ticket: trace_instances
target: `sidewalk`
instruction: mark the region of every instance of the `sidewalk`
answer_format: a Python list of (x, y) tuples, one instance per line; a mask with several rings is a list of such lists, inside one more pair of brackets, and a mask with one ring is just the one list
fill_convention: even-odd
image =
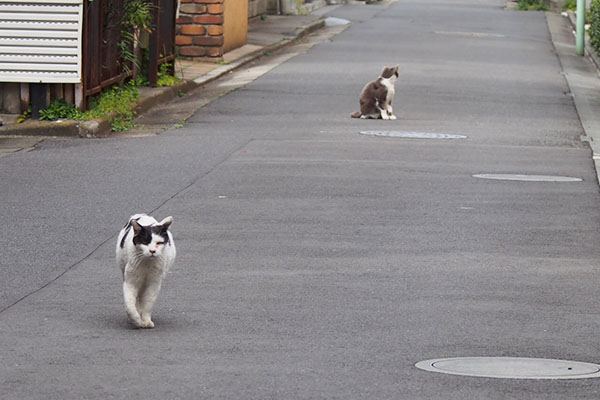
[(592, 150), (596, 172), (600, 182), (600, 113), (600, 100), (598, 94), (600, 90), (600, 79), (597, 59), (591, 47), (586, 42), (586, 56), (576, 56), (575, 38), (573, 34), (574, 26), (574, 21), (571, 14), (568, 19), (556, 13), (548, 12), (546, 14), (549, 29), (556, 52), (562, 67), (564, 76), (569, 87), (585, 135), (581, 137), (582, 141), (588, 142)]
[[(138, 102), (136, 109), (138, 115), (142, 114), (158, 104), (166, 102), (178, 96), (182, 93), (187, 93), (260, 57), (267, 53), (281, 48), (311, 32), (324, 26), (324, 19), (321, 12), (308, 15), (290, 16), (268, 15), (266, 19), (262, 20), (258, 17), (249, 20), (248, 35), (248, 44), (225, 54), (222, 63), (203, 61), (176, 60), (176, 75), (184, 81), (172, 87), (141, 88), (142, 97)], [(0, 126), (0, 137), (29, 137), (18, 140), (0, 140), (0, 156), (17, 151), (26, 150), (32, 147), (44, 137), (102, 137), (110, 135), (110, 125), (105, 121), (28, 121), (17, 125), (13, 118), (4, 120), (4, 125)], [(333, 8), (336, 6), (328, 6), (323, 9)]]

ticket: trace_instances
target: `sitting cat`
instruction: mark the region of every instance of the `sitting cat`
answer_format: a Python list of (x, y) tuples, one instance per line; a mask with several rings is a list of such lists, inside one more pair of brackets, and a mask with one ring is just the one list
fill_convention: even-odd
[(364, 86), (360, 98), (360, 112), (355, 112), (350, 115), (354, 118), (394, 120), (397, 118), (393, 114), (392, 103), (395, 93), (394, 85), (398, 77), (398, 66), (393, 67), (384, 67), (380, 77), (376, 80), (370, 82)]
[(151, 319), (151, 312), (161, 287), (164, 276), (175, 260), (176, 250), (171, 232), (168, 230), (174, 219), (169, 216), (159, 223), (152, 217), (145, 214), (136, 214), (131, 217), (118, 236), (116, 251), (117, 262), (123, 274), (123, 292), (126, 311), (130, 322), (139, 328), (153, 328), (154, 324)]

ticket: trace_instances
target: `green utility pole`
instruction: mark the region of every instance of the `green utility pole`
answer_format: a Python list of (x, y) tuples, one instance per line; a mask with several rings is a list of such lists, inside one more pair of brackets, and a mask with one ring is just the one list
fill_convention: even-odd
[(577, 0), (576, 19), (576, 47), (577, 55), (582, 56), (584, 55), (585, 39), (585, 26), (584, 28), (585, 21), (585, 17), (586, 9), (585, 0)]

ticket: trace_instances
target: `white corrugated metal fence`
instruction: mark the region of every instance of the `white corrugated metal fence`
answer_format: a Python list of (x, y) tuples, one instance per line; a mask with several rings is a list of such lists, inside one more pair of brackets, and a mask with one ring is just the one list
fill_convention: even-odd
[(0, 0), (0, 82), (81, 83), (81, 39), (83, 11), (83, 0), (28, 0), (10, 1)]

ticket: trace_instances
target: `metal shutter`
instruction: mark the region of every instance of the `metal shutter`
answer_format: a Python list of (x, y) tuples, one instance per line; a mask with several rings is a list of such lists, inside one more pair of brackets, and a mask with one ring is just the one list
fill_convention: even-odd
[(83, 12), (83, 0), (18, 0), (12, 1), (0, 0), (0, 82), (81, 83), (81, 39)]

